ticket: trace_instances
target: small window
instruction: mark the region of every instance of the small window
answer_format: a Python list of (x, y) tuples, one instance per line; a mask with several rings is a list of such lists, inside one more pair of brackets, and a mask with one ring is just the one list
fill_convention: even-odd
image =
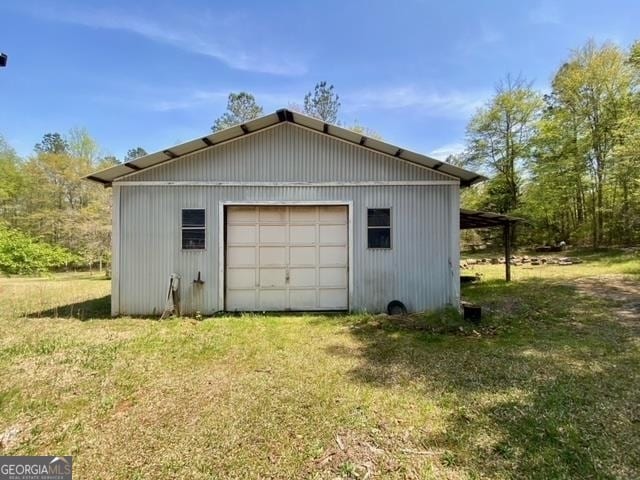
[(200, 250), (205, 249), (205, 209), (182, 209), (182, 249), (187, 250)]
[(368, 248), (373, 249), (391, 249), (391, 210), (388, 208), (375, 208), (367, 210), (367, 234)]

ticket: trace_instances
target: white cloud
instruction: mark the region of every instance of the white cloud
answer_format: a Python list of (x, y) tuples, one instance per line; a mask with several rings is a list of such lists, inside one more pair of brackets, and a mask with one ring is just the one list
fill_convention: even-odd
[(429, 156), (439, 159), (446, 159), (449, 155), (453, 155), (461, 153), (465, 150), (465, 144), (458, 142), (445, 144), (429, 152)]
[(256, 72), (284, 75), (301, 75), (307, 71), (306, 65), (299, 59), (293, 57), (280, 49), (273, 51), (263, 45), (249, 44), (250, 41), (243, 42), (238, 39), (238, 34), (244, 34), (247, 30), (246, 20), (230, 17), (225, 18), (213, 17), (205, 13), (196, 19), (168, 15), (170, 21), (155, 20), (146, 15), (142, 16), (106, 10), (81, 10), (77, 9), (66, 11), (61, 9), (49, 10), (40, 8), (32, 13), (51, 20), (98, 28), (126, 31), (143, 37), (153, 41), (214, 58), (235, 69)]
[(471, 115), (484, 104), (488, 96), (488, 92), (480, 92), (440, 91), (423, 89), (410, 85), (403, 86), (370, 88), (351, 93), (344, 96), (343, 103), (346, 110), (351, 111), (370, 109), (376, 110), (405, 109), (413, 109), (418, 110), (422, 113), (435, 116), (466, 117)]
[(552, 25), (561, 23), (561, 14), (558, 5), (554, 2), (547, 0), (543, 0), (534, 7), (529, 13), (529, 20), (534, 24), (550, 24)]

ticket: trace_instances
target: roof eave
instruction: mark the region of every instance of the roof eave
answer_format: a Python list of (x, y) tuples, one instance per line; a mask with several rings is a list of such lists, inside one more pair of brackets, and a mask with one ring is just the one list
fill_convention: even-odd
[(460, 186), (464, 188), (487, 179), (482, 176), (447, 163), (352, 131), (285, 108), (277, 110), (275, 112), (223, 130), (138, 158), (134, 160), (107, 168), (83, 177), (88, 180), (97, 182), (107, 186), (119, 179), (138, 172), (217, 145), (254, 133), (281, 123), (288, 122), (362, 147), (412, 163), (416, 163), (422, 166), (460, 180)]

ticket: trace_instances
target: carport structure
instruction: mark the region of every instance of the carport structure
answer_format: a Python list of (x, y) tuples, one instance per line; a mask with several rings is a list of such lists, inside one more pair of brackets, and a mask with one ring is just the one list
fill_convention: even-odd
[(505, 259), (505, 281), (511, 281), (511, 254), (512, 230), (517, 223), (525, 221), (523, 219), (502, 214), (487, 212), (460, 209), (460, 230), (486, 228), (503, 228), (504, 255)]

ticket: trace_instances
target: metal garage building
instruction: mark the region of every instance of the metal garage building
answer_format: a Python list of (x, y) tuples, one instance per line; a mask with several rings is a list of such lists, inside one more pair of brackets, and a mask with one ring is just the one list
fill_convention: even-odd
[(383, 311), (391, 300), (401, 300), (411, 312), (459, 304), (459, 189), (485, 179), (481, 176), (439, 161), (288, 110), (280, 110), (272, 114), (93, 174), (87, 178), (113, 188), (112, 314), (160, 314), (164, 308), (170, 274), (179, 274), (182, 312), (210, 314), (217, 311), (318, 310)]

